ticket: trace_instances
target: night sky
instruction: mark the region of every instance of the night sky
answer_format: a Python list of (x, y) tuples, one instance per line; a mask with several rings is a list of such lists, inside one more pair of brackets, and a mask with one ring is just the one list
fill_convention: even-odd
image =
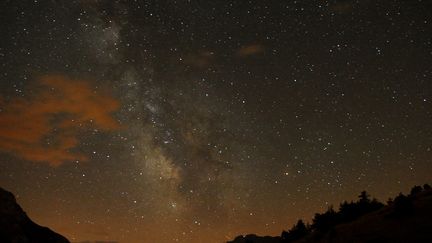
[(419, 0), (247, 1), (161, 0), (155, 1), (59, 1), (55, 0), (13, 1), (3, 0), (0, 4), (0, 186), (13, 192), (24, 209), (33, 220), (62, 234), (74, 242), (104, 240), (126, 243), (151, 242), (223, 242), (241, 234), (278, 235), (302, 217), (307, 221), (316, 213), (345, 200), (354, 200), (362, 189), (383, 201), (418, 184), (430, 183), (432, 174), (432, 0)]

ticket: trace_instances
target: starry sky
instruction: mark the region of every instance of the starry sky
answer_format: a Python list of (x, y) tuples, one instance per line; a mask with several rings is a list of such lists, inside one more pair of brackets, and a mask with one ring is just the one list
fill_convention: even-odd
[(432, 178), (432, 2), (428, 0), (365, 0), (239, 1), (177, 0), (139, 1), (77, 0), (71, 1), (49, 0), (18, 1), (4, 0), (0, 5), (0, 186), (12, 192), (33, 220), (62, 234), (74, 242), (103, 240), (123, 242), (223, 242), (241, 234), (279, 235), (283, 229), (289, 229), (298, 218), (310, 219), (316, 213), (345, 200), (354, 200), (362, 189), (383, 201), (418, 184), (430, 182)]

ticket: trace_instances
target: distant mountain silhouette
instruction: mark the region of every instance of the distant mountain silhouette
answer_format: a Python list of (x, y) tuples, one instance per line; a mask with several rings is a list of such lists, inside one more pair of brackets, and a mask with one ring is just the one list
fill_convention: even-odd
[(3, 243), (70, 243), (67, 239), (61, 235), (56, 233), (48, 228), (39, 225), (33, 222), (17, 203), (13, 194), (1, 188), (0, 189), (0, 242)]
[(278, 236), (273, 237), (269, 236), (261, 237), (255, 235), (239, 236), (227, 243), (289, 243), (332, 242), (336, 243), (349, 242), (432, 242), (432, 190), (430, 186), (426, 184), (422, 187), (418, 186), (413, 187), (408, 195), (399, 194), (395, 199), (389, 199), (386, 206), (375, 199), (370, 199), (368, 194), (364, 191), (360, 194), (358, 202), (346, 202), (341, 203), (338, 212), (331, 207), (324, 213), (316, 213), (311, 225), (305, 224), (300, 219), (290, 230), (282, 232), (280, 237)]

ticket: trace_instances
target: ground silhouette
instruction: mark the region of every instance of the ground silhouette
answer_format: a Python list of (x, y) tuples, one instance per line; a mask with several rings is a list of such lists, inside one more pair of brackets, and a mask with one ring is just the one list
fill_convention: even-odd
[(3, 243), (70, 243), (67, 239), (61, 235), (53, 231), (46, 227), (41, 226), (33, 222), (17, 203), (13, 194), (1, 188), (0, 189), (0, 242)]
[(280, 236), (271, 237), (271, 236), (260, 237), (255, 235), (239, 236), (227, 243), (288, 243), (293, 242), (297, 243), (320, 242), (432, 242), (432, 189), (427, 183), (423, 186), (414, 186), (408, 195), (400, 194), (393, 199), (388, 199), (387, 206), (375, 199), (371, 199), (369, 194), (365, 191), (361, 192), (358, 200), (349, 202), (345, 201), (340, 204), (337, 211), (331, 205), (325, 213), (316, 213), (312, 220), (312, 224), (305, 224), (301, 219), (289, 230), (283, 231)]

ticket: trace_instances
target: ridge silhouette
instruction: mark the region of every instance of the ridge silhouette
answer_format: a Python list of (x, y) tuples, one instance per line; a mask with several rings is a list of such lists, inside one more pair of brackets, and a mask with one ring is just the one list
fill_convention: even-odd
[(46, 227), (40, 226), (32, 221), (18, 204), (14, 196), (11, 192), (7, 191), (0, 187), (0, 242), (3, 243), (70, 243), (67, 239), (61, 235), (53, 231)]

